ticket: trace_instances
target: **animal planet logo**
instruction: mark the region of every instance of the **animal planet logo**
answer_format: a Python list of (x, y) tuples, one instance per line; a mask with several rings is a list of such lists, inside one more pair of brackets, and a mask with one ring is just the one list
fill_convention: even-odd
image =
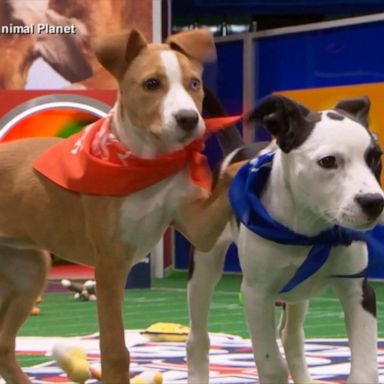
[[(164, 384), (187, 384), (187, 369), (184, 343), (166, 342), (149, 342), (136, 330), (127, 330), (125, 335), (131, 354), (131, 373), (134, 375), (149, 371), (159, 371), (163, 373)], [(254, 384), (258, 383), (258, 378), (254, 363), (250, 340), (227, 334), (213, 334), (211, 336), (210, 363), (210, 384)], [(338, 384), (346, 382), (350, 366), (350, 355), (347, 340), (317, 339), (307, 341), (305, 345), (305, 352), (310, 372), (314, 381), (320, 381), (325, 384)], [(62, 383), (67, 383), (68, 381), (65, 375), (53, 361), (39, 366), (24, 369), (35, 384)], [(19, 337), (17, 341), (17, 354), (47, 355), (58, 338), (43, 338)], [(97, 335), (71, 339), (72, 343), (86, 350), (91, 364), (96, 365), (100, 364), (100, 358)], [(384, 384), (384, 339), (378, 342), (379, 382)], [(99, 384), (96, 380), (89, 380), (86, 384)]]
[(77, 132), (90, 123), (102, 117), (105, 117), (110, 109), (110, 106), (92, 98), (69, 94), (57, 94), (55, 95), (43, 96), (32, 99), (19, 105), (4, 115), (0, 120), (0, 143), (13, 140), (30, 137), (67, 137)]
[(15, 25), (11, 23), (9, 24), (0, 26), (0, 34), (9, 35), (13, 35), (36, 34), (40, 35), (41, 34), (77, 34), (77, 28), (75, 24), (61, 25), (53, 25), (45, 23), (32, 24), (24, 25)]

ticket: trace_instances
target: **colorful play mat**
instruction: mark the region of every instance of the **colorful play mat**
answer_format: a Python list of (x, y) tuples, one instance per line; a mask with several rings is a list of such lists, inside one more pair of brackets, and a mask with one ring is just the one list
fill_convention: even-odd
[[(145, 371), (158, 371), (163, 373), (164, 384), (187, 384), (187, 371), (185, 353), (185, 343), (167, 342), (150, 342), (140, 334), (139, 330), (128, 330), (126, 334), (127, 345), (130, 349), (131, 357), (131, 373), (135, 375)], [(233, 384), (258, 383), (257, 375), (254, 364), (250, 341), (237, 336), (212, 333), (211, 338), (210, 363), (210, 384)], [(350, 365), (350, 355), (347, 341), (342, 339), (313, 339), (307, 341), (305, 345), (307, 360), (313, 380), (328, 383), (345, 383)], [(80, 346), (87, 351), (91, 364), (97, 365), (100, 361), (98, 334), (76, 338), (42, 337), (38, 338), (30, 337), (18, 337), (17, 342), (17, 352), (22, 354), (49, 355), (53, 346), (57, 343)], [(61, 383), (70, 383), (61, 370), (53, 361), (36, 366), (24, 369), (34, 384)], [(380, 383), (384, 383), (384, 340), (380, 340), (378, 354), (380, 377)], [(90, 379), (87, 383), (94, 384), (99, 382)]]

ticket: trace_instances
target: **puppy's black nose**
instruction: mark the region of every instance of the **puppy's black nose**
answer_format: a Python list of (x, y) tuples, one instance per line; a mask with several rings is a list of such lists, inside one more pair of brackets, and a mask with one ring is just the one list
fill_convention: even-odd
[(365, 194), (358, 195), (354, 198), (361, 207), (363, 211), (369, 218), (373, 219), (378, 217), (382, 212), (384, 208), (384, 199), (382, 195), (378, 193), (367, 193)]
[(199, 116), (197, 112), (193, 110), (185, 109), (179, 111), (175, 114), (175, 118), (178, 125), (181, 129), (187, 132), (191, 131), (196, 128), (197, 125), (199, 120)]

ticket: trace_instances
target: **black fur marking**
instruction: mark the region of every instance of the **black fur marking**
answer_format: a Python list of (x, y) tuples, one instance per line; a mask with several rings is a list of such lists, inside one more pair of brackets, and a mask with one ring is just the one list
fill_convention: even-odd
[(342, 115), (336, 112), (331, 111), (326, 114), (330, 119), (337, 120), (344, 120), (345, 117)]
[(321, 118), (321, 114), (312, 112), (302, 105), (288, 98), (281, 95), (272, 95), (262, 100), (256, 107), (249, 116), (249, 121), (255, 121), (262, 124), (270, 134), (276, 138), (277, 144), (285, 154), (301, 146), (307, 139), (313, 130), (314, 126)]
[(370, 101), (368, 97), (358, 97), (360, 98), (348, 99), (342, 100), (338, 102), (334, 109), (339, 112), (367, 127), (368, 127), (368, 115), (370, 107)]
[(364, 279), (362, 285), (362, 294), (363, 292), (362, 306), (366, 311), (370, 313), (375, 317), (376, 317), (376, 297), (375, 292), (372, 287), (368, 284), (367, 279)]
[(317, 112), (311, 112), (306, 116), (307, 122), (308, 120), (311, 124), (315, 124), (320, 121), (321, 121), (322, 116), (321, 113)]
[(382, 151), (380, 146), (376, 139), (372, 136), (371, 144), (370, 145), (365, 152), (364, 155), (365, 160), (368, 166), (380, 184), (380, 179), (382, 167), (382, 163), (381, 159)]
[[(368, 115), (370, 107), (370, 100), (366, 97), (362, 97), (360, 98), (343, 100), (336, 105), (335, 110), (339, 114), (343, 115), (362, 125), (367, 131), (371, 138), (371, 143), (365, 152), (364, 157), (367, 164), (378, 181), (381, 185), (380, 179), (382, 167), (381, 154), (382, 156), (382, 150), (374, 134), (370, 131), (368, 123)], [(329, 114), (334, 112), (329, 112)]]
[(336, 112), (337, 113), (356, 122), (360, 124), (364, 127), (369, 131), (368, 125), (367, 121), (363, 120), (362, 120), (347, 112), (343, 110), (341, 110), (335, 107), (334, 109)]

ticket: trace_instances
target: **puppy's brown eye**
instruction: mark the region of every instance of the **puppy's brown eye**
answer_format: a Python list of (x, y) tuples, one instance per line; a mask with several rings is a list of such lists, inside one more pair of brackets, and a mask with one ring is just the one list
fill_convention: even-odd
[(200, 89), (201, 81), (199, 79), (195, 78), (193, 78), (190, 82), (190, 86), (193, 91), (198, 91)]
[(153, 91), (157, 90), (160, 88), (161, 84), (159, 80), (155, 78), (151, 78), (149, 79), (148, 79), (143, 82), (143, 86), (146, 90)]
[(337, 168), (337, 164), (336, 157), (334, 156), (327, 156), (323, 158), (321, 158), (318, 162), (318, 163), (322, 168), (329, 169), (335, 169)]

